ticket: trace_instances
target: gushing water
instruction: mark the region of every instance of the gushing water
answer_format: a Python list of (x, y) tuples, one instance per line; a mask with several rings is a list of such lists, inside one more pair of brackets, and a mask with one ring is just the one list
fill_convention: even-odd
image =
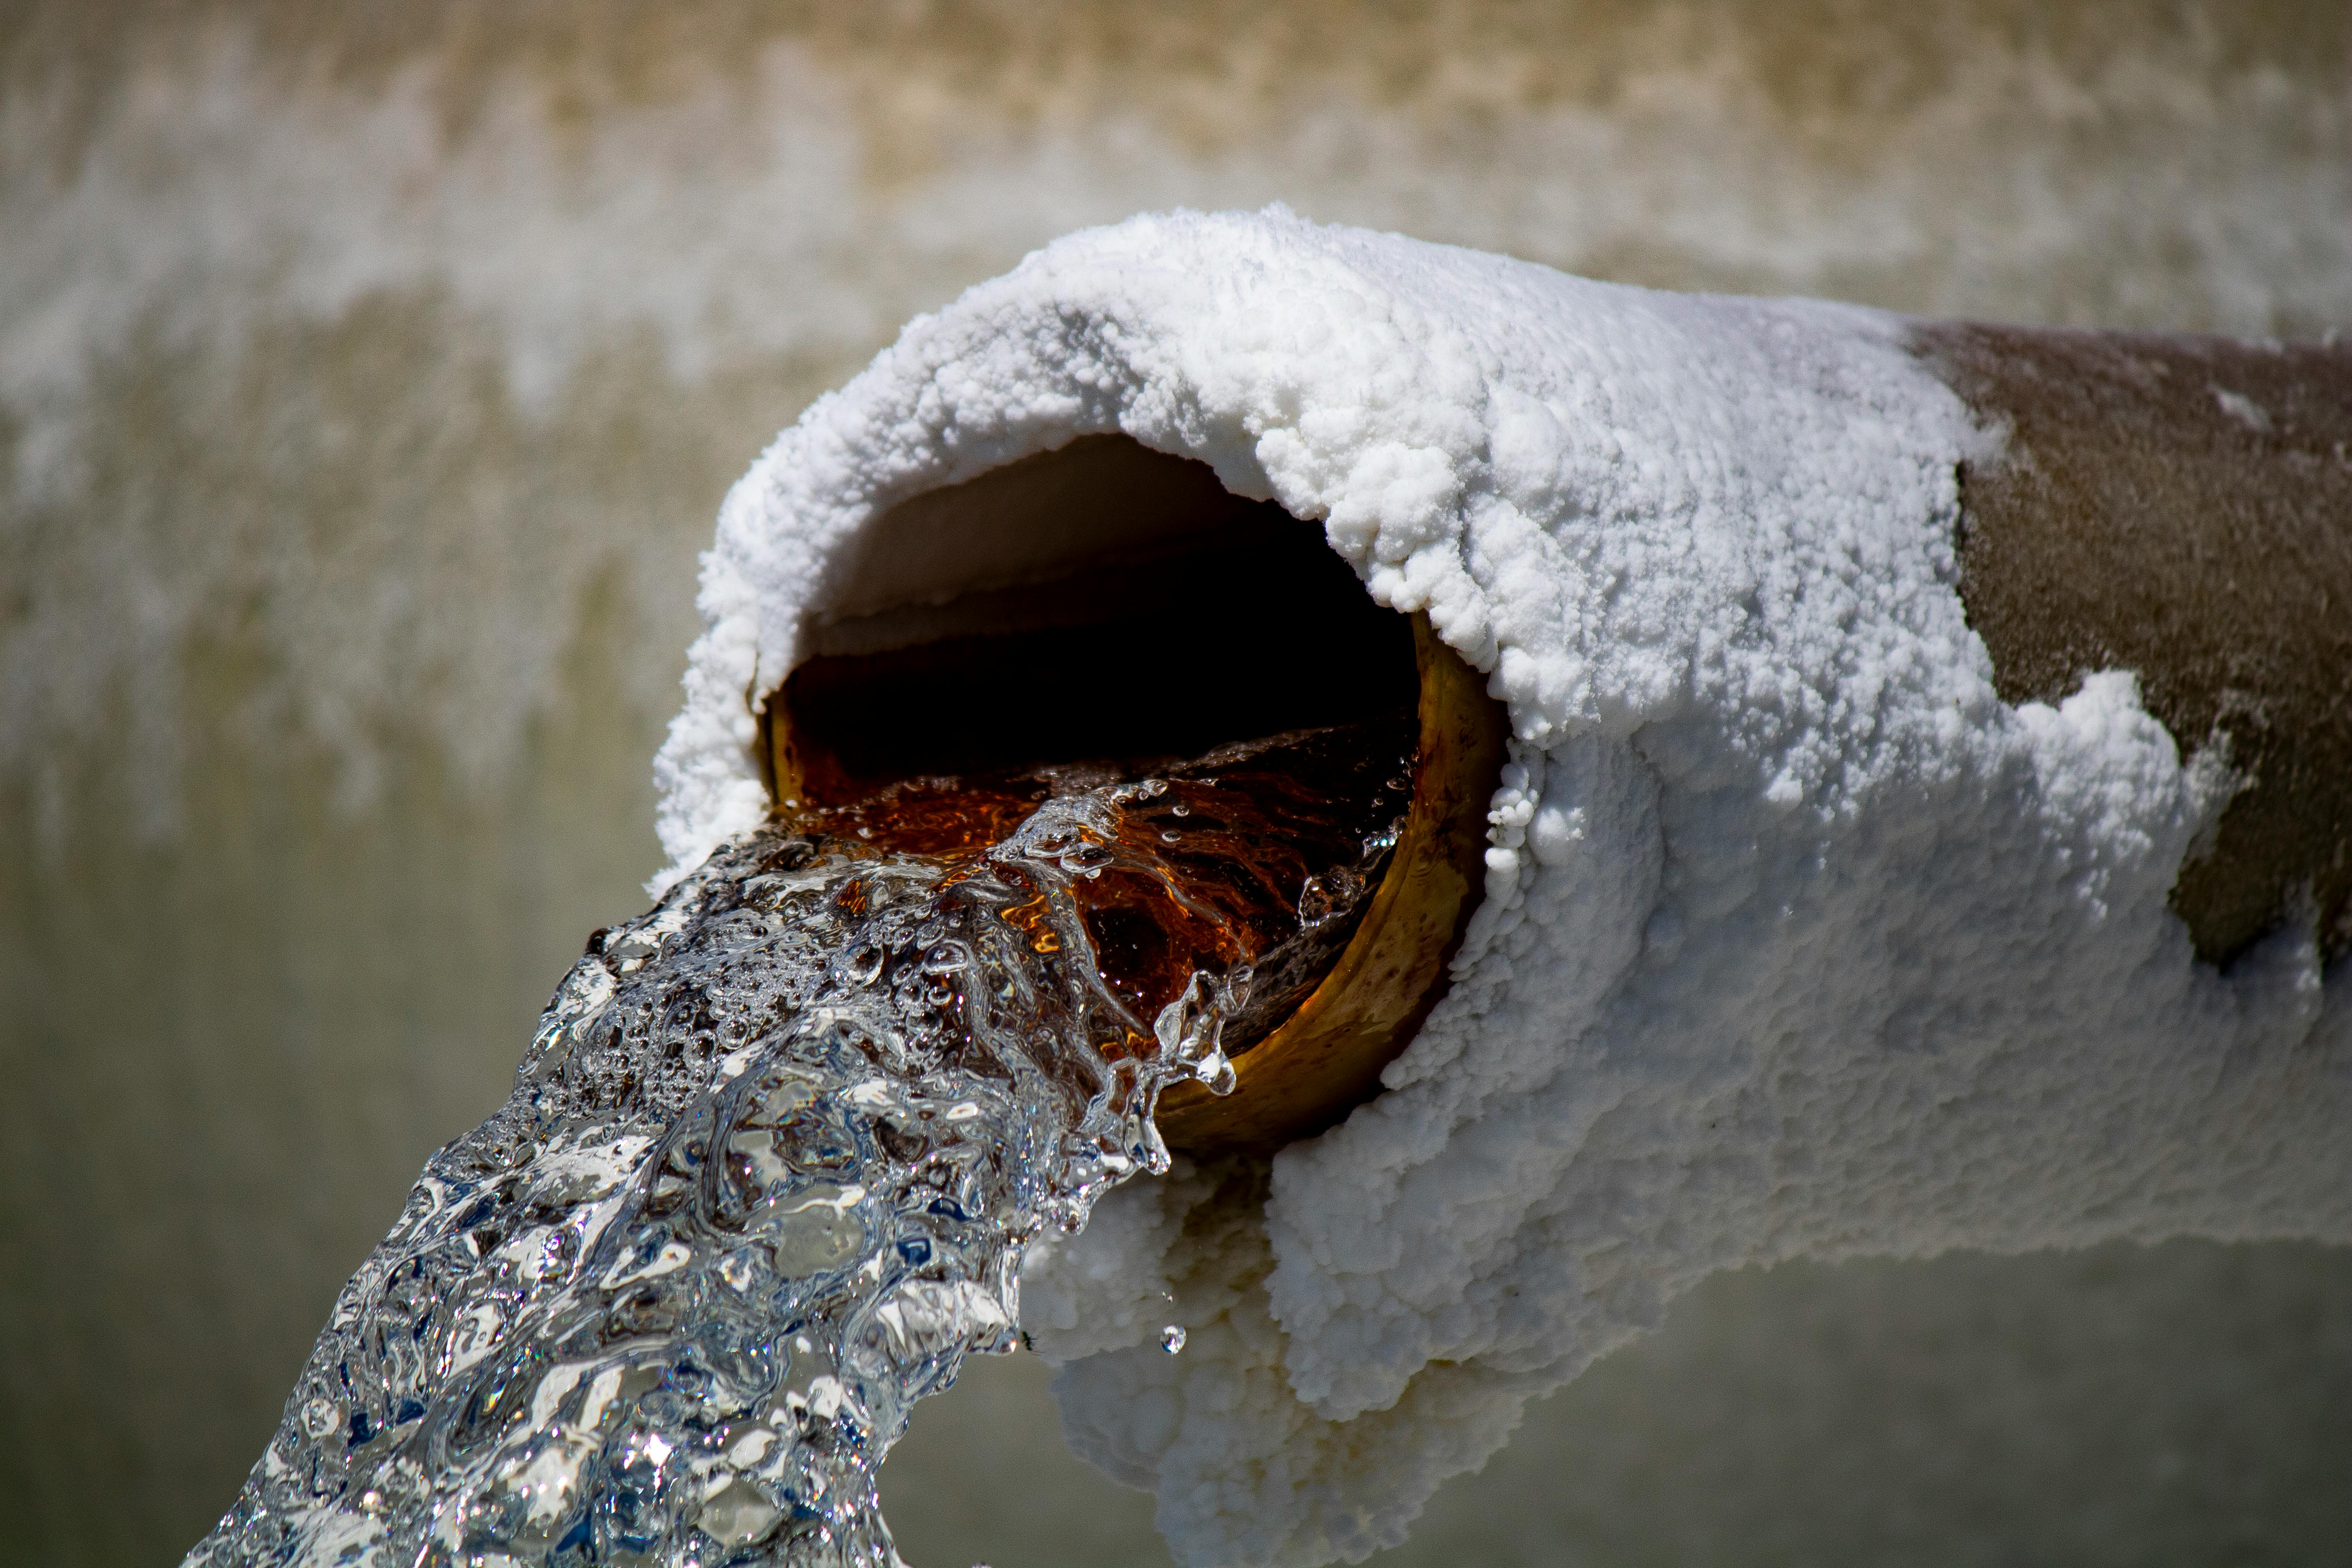
[(1048, 1227), (1075, 1232), (1110, 1184), (1169, 1163), (1151, 1115), (1162, 1089), (1188, 1078), (1229, 1089), (1236, 1050), (1295, 1007), (1346, 939), (1392, 846), (1412, 746), (1411, 715), (1227, 748), (1141, 779), (1068, 768), (982, 782), (915, 781), (845, 809), (806, 812), (727, 845), (643, 918), (598, 935), (555, 994), (504, 1107), (430, 1160), (396, 1225), (343, 1289), (262, 1460), (191, 1563), (516, 1568), (522, 1564), (897, 1564), (874, 1479), (916, 1400), (952, 1384), (965, 1353), (1014, 1349), (1023, 1250)]

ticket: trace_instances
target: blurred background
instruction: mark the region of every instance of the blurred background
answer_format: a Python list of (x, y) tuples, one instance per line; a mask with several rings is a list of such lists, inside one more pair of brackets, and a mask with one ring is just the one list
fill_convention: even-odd
[[(2045, 0), (1616, 0), (1546, 4), (788, 4), (5, 2), (0, 5), (0, 1507), (11, 1562), (169, 1564), (231, 1500), (341, 1280), (391, 1220), (421, 1160), (501, 1099), (539, 1008), (590, 929), (636, 910), (657, 860), (648, 771), (693, 632), (694, 562), (723, 490), (776, 430), (921, 312), (1060, 232), (1151, 207), (1262, 205), (1508, 252), (1590, 275), (1663, 287), (1829, 295), (1929, 314), (2301, 336), (2352, 322), (2352, 10), (2339, 0), (2051, 5)], [(2338, 1563), (2352, 1552), (2352, 1250), (2180, 1245), (2058, 1257), (1790, 1268), (1719, 1278), (1673, 1309), (1660, 1332), (1543, 1404), (1485, 1474), (1453, 1484), (1393, 1563)], [(928, 1407), (885, 1476), (888, 1512), (918, 1564), (1163, 1564), (1147, 1498), (1099, 1480), (1063, 1450), (1040, 1367), (1014, 1356)]]

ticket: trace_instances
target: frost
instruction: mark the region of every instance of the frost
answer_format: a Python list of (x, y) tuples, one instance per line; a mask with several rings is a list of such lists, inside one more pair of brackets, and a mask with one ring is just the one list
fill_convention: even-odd
[(1951, 582), (1958, 459), (1981, 439), (1959, 403), (1906, 353), (1900, 319), (1828, 304), (1667, 295), (1589, 282), (1503, 258), (1266, 215), (1153, 216), (1069, 237), (928, 318), (781, 437), (728, 498), (709, 561), (686, 705), (659, 763), (664, 843), (680, 868), (749, 825), (761, 805), (742, 700), (795, 662), (802, 616), (827, 606), (831, 565), (895, 501), (1095, 432), (1208, 461), (1229, 488), (1317, 520), (1381, 603), (1429, 614), (1511, 710), (1514, 764), (1493, 805), (1487, 888), (1444, 1002), (1387, 1076), (1389, 1092), (1259, 1175), (1197, 1170), (1105, 1203), (1089, 1231), (1032, 1263), (1024, 1324), (1055, 1359), (1072, 1441), (1115, 1476), (1158, 1489), (1162, 1526), (1183, 1562), (1304, 1564), (1360, 1556), (1399, 1537), (1434, 1488), (1502, 1443), (1522, 1405), (1659, 1321), (1668, 1300), (1712, 1270), (1784, 1259), (2069, 1247), (2108, 1238), (2344, 1237), (2352, 1214), (2352, 1026), (2306, 931), (2285, 931), (2224, 977), (2197, 964), (2166, 893), (2213, 808), (2216, 781), (2189, 773), (2126, 673), (2097, 674), (2060, 707), (2003, 705)]

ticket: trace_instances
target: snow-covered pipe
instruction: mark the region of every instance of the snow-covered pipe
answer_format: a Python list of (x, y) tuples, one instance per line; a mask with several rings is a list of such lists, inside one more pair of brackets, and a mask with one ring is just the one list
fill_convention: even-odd
[[(845, 804), (893, 781), (1009, 764), (1199, 754), (1222, 742), (1414, 707), (1420, 721), (1411, 801), (1380, 884), (1312, 994), (1270, 1034), (1233, 1050), (1236, 1088), (1222, 1097), (1189, 1081), (1162, 1093), (1157, 1122), (1172, 1148), (1196, 1154), (1273, 1152), (1330, 1125), (1380, 1090), (1379, 1078), (1439, 998), (1483, 880), (1486, 810), (1504, 760), (1507, 721), (1480, 678), (1416, 615), (1408, 620), (1374, 605), (1316, 528), (1224, 490), (1207, 466), (1148, 449), (1126, 437), (1094, 435), (902, 502), (871, 524), (856, 584), (809, 625), (809, 657), (757, 703), (769, 798), (785, 805)], [(910, 562), (951, 593), (906, 583)]]
[[(1260, 1168), (1210, 1163), (1124, 1190), (1029, 1272), (1024, 1325), (1054, 1360), (1071, 1440), (1115, 1475), (1159, 1489), (1162, 1527), (1187, 1562), (1320, 1563), (1394, 1540), (1437, 1482), (1492, 1452), (1528, 1399), (1657, 1321), (1667, 1301), (1713, 1269), (1791, 1258), (2032, 1248), (2182, 1235), (2347, 1238), (2352, 1218), (2352, 1008), (2322, 967), (2340, 938), (2344, 689), (2345, 363), (2339, 350), (1936, 326), (1836, 304), (1667, 295), (1582, 281), (1509, 259), (1307, 224), (1278, 212), (1145, 218), (1066, 238), (926, 319), (763, 455), (722, 510), (682, 712), (661, 760), (664, 839), (681, 868), (766, 811), (758, 704), (845, 627), (902, 612), (945, 637), (956, 601), (1031, 584), (1073, 552), (1067, 529), (955, 525), (920, 540), (886, 526), (925, 495), (1096, 437), (1197, 462), (1243, 502), (1227, 569), (1168, 605), (1175, 637), (1294, 571), (1284, 519), (1310, 519), (1379, 605), (1423, 617), (1508, 710), (1509, 758), (1489, 807), (1484, 889), (1438, 1003), (1366, 1105)], [(1146, 506), (1119, 524), (1136, 560), (1171, 522)], [(1171, 1316), (1191, 1331), (1181, 1358), (1156, 1345)]]

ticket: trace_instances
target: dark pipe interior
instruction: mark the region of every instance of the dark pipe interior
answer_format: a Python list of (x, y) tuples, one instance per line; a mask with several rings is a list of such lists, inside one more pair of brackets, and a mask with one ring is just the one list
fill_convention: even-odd
[(1210, 516), (1141, 560), (1089, 565), (1065, 575), (947, 605), (940, 616), (958, 634), (875, 652), (821, 655), (799, 666), (769, 704), (769, 721), (782, 717), (803, 792), (817, 804), (853, 799), (894, 780), (1065, 762), (1196, 756), (1223, 742), (1370, 718), (1413, 704), (1419, 685), (1408, 618), (1375, 604), (1317, 526), (1293, 518), (1274, 503), (1247, 501), (1213, 486), (1189, 493)]

